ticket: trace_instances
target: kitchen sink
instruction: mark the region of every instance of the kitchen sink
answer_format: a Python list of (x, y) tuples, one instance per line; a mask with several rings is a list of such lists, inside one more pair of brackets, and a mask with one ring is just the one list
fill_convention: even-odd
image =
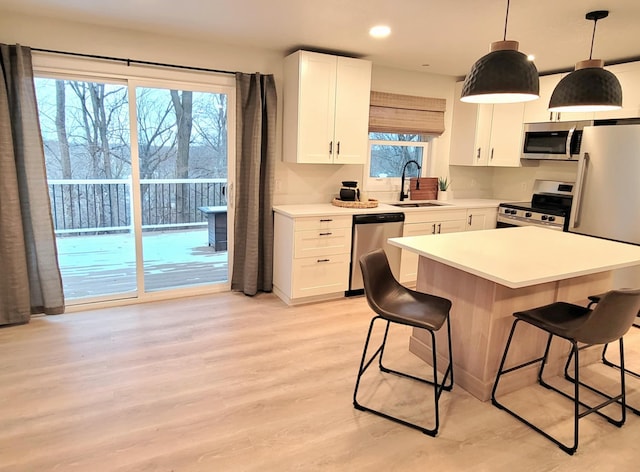
[(401, 203), (391, 203), (390, 205), (398, 207), (429, 207), (446, 206), (446, 204), (437, 203), (429, 202), (403, 202)]

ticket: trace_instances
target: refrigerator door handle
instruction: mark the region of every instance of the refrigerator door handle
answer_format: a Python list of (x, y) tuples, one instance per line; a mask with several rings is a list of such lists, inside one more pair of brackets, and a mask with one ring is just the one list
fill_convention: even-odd
[(580, 218), (583, 190), (585, 182), (585, 178), (588, 164), (590, 158), (589, 153), (585, 152), (583, 158), (580, 162), (580, 166), (578, 172), (578, 180), (577, 193), (575, 197), (575, 207), (573, 213), (574, 216), (572, 224), (572, 228), (578, 228), (580, 224)]
[(573, 138), (574, 133), (577, 127), (573, 126), (569, 131), (568, 133), (566, 142), (565, 147), (565, 152), (567, 159), (571, 159), (571, 145)]

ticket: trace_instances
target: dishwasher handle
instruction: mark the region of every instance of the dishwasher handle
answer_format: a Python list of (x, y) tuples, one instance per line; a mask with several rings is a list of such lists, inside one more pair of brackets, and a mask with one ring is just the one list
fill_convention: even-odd
[(404, 213), (399, 212), (397, 213), (383, 213), (361, 214), (353, 216), (353, 225), (366, 224), (377, 224), (384, 223), (403, 222), (405, 221), (405, 217)]

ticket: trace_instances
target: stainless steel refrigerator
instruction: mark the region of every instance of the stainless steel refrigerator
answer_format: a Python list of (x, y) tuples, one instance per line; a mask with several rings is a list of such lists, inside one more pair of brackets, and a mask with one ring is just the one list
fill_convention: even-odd
[[(596, 126), (584, 127), (576, 186), (568, 231), (577, 233), (640, 245), (640, 123), (626, 125)], [(614, 274), (614, 284), (618, 286), (640, 286), (640, 269), (632, 268)]]

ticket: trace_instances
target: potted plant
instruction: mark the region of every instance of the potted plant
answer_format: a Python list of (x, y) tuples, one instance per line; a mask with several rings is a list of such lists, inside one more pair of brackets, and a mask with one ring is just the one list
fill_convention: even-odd
[(441, 178), (438, 178), (438, 192), (437, 199), (440, 200), (447, 200), (448, 196), (448, 189), (450, 185), (450, 180), (449, 182), (448, 177), (443, 178), (439, 177)]

